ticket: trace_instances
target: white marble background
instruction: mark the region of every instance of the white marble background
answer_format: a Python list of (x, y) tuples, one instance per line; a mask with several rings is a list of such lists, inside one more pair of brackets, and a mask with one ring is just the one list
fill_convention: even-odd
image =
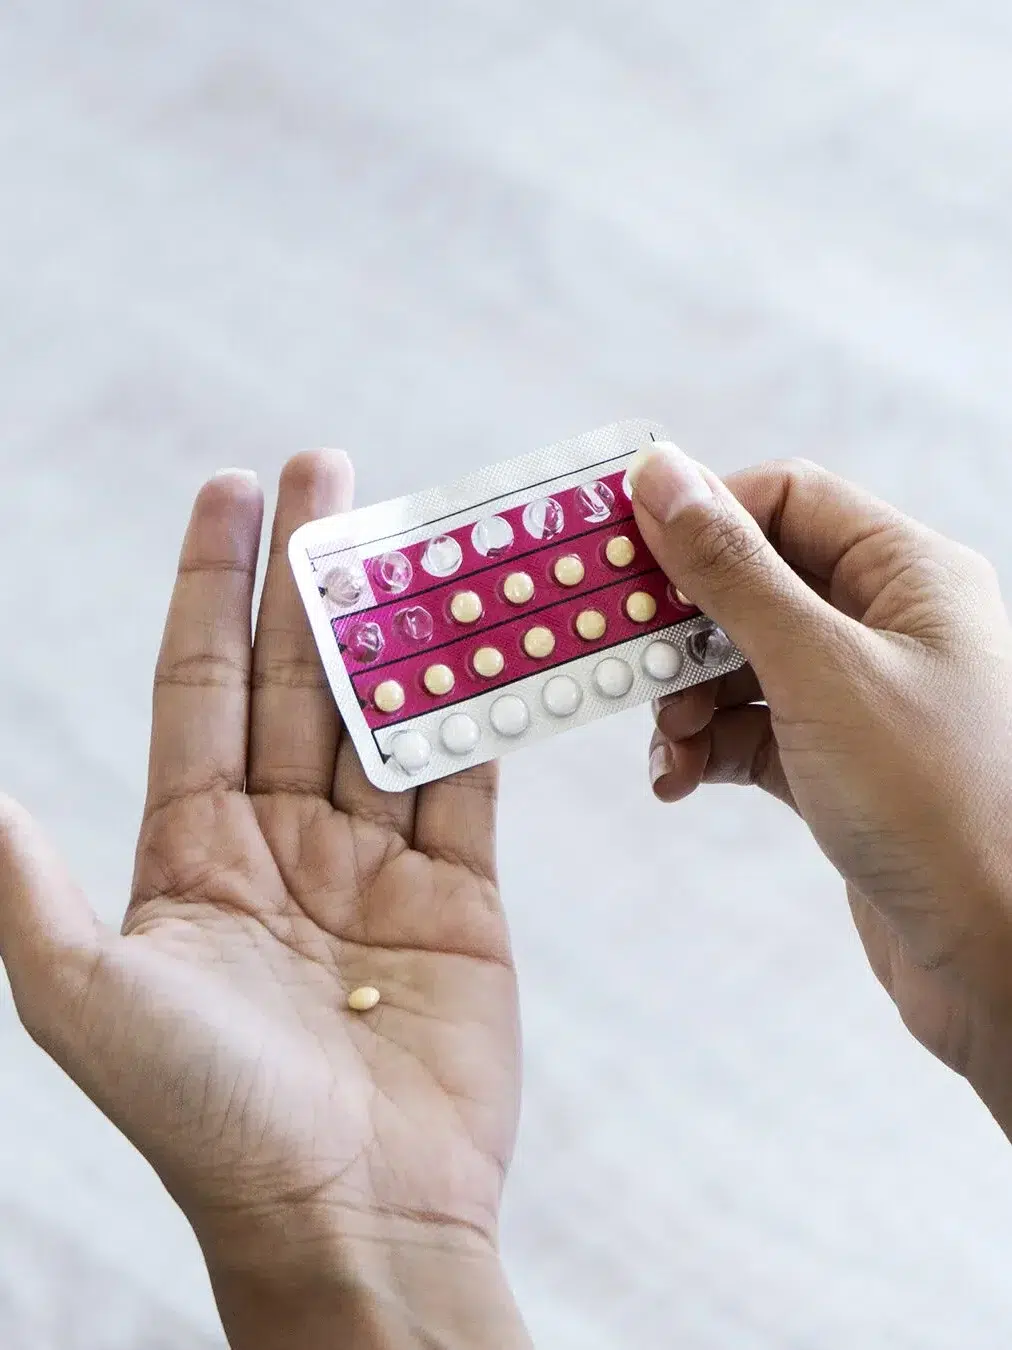
[[(1011, 581), (1012, 10), (1000, 0), (715, 1), (693, 6), (663, 0), (335, 1), (3, 0), (0, 36), (0, 778), (50, 823), (105, 916), (121, 911), (140, 802), (151, 667), (188, 500), (203, 476), (224, 464), (250, 464), (271, 480), (287, 453), (310, 444), (341, 443), (358, 456), (362, 500), (377, 500), (624, 415), (658, 416), (716, 469), (794, 452), (821, 459), (992, 553)], [(674, 1346), (700, 1350), (998, 1350), (1012, 1335), (1012, 1153), (965, 1088), (910, 1042), (864, 966), (834, 877), (785, 811), (729, 788), (667, 811), (650, 801), (645, 783), (646, 714), (624, 715), (507, 761), (502, 866), (522, 975), (528, 1042), (527, 1105), (505, 1228), (511, 1269), (540, 1345), (579, 1350)], [(189, 1231), (143, 1163), (24, 1037), (5, 999), (0, 1020), (0, 1342), (6, 1350), (143, 1350), (220, 1344), (213, 1304)]]

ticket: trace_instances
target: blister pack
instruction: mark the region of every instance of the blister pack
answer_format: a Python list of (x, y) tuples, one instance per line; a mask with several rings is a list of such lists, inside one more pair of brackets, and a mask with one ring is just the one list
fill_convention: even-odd
[(398, 791), (446, 776), (558, 732), (737, 669), (744, 661), (724, 633), (671, 587), (644, 545), (633, 516), (626, 468), (634, 452), (665, 433), (654, 423), (636, 420), (617, 423), (524, 456), (491, 465), (452, 484), (306, 524), (291, 537), (290, 559), (336, 702), (369, 779), (380, 788)]

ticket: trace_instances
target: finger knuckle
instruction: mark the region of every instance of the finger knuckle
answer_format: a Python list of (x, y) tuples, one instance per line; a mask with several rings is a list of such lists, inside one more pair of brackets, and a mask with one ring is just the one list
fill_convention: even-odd
[(180, 687), (187, 688), (209, 688), (216, 689), (233, 687), (244, 684), (246, 679), (246, 668), (243, 662), (225, 653), (213, 651), (199, 651), (182, 654), (161, 656), (157, 665), (155, 679), (156, 688)]
[(701, 522), (695, 527), (688, 543), (697, 566), (715, 578), (733, 579), (763, 553), (767, 546), (766, 541), (759, 531), (750, 529), (746, 523), (737, 519), (729, 511), (720, 511)]

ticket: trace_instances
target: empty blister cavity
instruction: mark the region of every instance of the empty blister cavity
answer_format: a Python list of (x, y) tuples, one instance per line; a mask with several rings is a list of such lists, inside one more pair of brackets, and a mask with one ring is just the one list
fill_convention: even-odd
[(360, 600), (366, 589), (366, 581), (360, 569), (344, 564), (340, 564), (331, 568), (321, 579), (321, 589), (336, 606), (344, 608), (355, 604)]
[(600, 524), (610, 518), (614, 507), (615, 499), (612, 489), (604, 482), (596, 481), (579, 487), (574, 495), (578, 513), (587, 524)]
[(443, 722), (440, 729), (440, 738), (445, 749), (453, 755), (466, 755), (472, 753), (477, 746), (480, 739), (480, 729), (477, 722), (466, 713), (454, 713)]
[(522, 572), (516, 572), (508, 575), (505, 579), (503, 585), (503, 593), (505, 598), (510, 604), (519, 605), (529, 602), (533, 596), (535, 590), (534, 583), (529, 574)]
[(427, 692), (434, 697), (444, 696), (453, 690), (455, 683), (455, 677), (451, 668), (445, 664), (437, 663), (426, 668), (423, 677), (423, 683)]
[(412, 774), (422, 771), (429, 763), (431, 756), (431, 745), (427, 738), (418, 731), (400, 732), (391, 742), (391, 753), (395, 761), (404, 772)]
[(499, 735), (510, 738), (520, 737), (528, 728), (530, 720), (528, 705), (517, 695), (503, 695), (494, 702), (489, 713), (489, 719), (493, 728)]
[(383, 681), (377, 685), (373, 692), (372, 700), (376, 709), (385, 714), (391, 714), (400, 710), (405, 702), (405, 691), (398, 681), (390, 679)]
[(356, 660), (363, 663), (372, 662), (379, 656), (385, 646), (382, 632), (378, 624), (369, 620), (354, 624), (347, 632), (344, 639), (345, 650)]
[(558, 584), (568, 587), (579, 585), (583, 581), (585, 574), (585, 568), (580, 556), (573, 554), (562, 556), (555, 561), (553, 568), (553, 576)]
[(549, 541), (562, 533), (565, 524), (563, 508), (555, 498), (542, 498), (528, 503), (523, 512), (522, 519), (524, 529), (534, 540)]
[(476, 523), (472, 531), (471, 540), (474, 548), (481, 556), (492, 559), (499, 558), (507, 552), (515, 540), (513, 529), (508, 520), (499, 516), (494, 516)]
[(486, 646), (478, 649), (472, 657), (472, 666), (476, 674), (483, 678), (495, 678), (501, 673), (505, 665), (505, 659), (502, 652), (494, 647)]
[(394, 619), (394, 626), (401, 636), (413, 642), (424, 643), (432, 639), (434, 624), (431, 613), (422, 606), (413, 606), (402, 610), (398, 611)]
[(728, 661), (735, 653), (735, 648), (727, 634), (715, 624), (708, 624), (690, 635), (686, 643), (686, 650), (691, 659), (698, 664), (705, 667), (712, 667), (721, 665)]
[(673, 644), (661, 639), (650, 644), (642, 654), (642, 666), (647, 675), (658, 681), (666, 681), (674, 678), (680, 673), (683, 663), (682, 652)]
[(600, 694), (610, 698), (624, 697), (632, 687), (634, 677), (632, 668), (626, 661), (613, 657), (609, 657), (599, 663), (593, 673), (594, 684)]
[(431, 540), (424, 551), (422, 559), (422, 567), (429, 575), (439, 578), (445, 578), (455, 573), (461, 566), (463, 553), (459, 542), (450, 535), (442, 535)]
[(571, 676), (559, 675), (548, 680), (542, 691), (542, 701), (547, 711), (557, 717), (567, 717), (573, 715), (579, 707), (582, 700), (582, 691), (578, 683)]
[(374, 583), (378, 589), (390, 594), (400, 593), (410, 585), (413, 575), (412, 563), (404, 553), (397, 551), (390, 551), (373, 560), (372, 565)]
[(462, 624), (472, 624), (482, 617), (483, 610), (482, 601), (475, 591), (462, 591), (456, 593), (452, 598), (450, 606), (451, 615), (456, 622)]

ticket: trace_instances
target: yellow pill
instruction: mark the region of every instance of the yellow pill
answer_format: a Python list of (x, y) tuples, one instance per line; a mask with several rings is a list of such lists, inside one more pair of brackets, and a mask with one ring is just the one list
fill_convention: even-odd
[(527, 573), (517, 572), (508, 575), (504, 581), (503, 592), (506, 600), (510, 603), (516, 605), (527, 603), (534, 595), (534, 584), (532, 579)]
[(679, 604), (688, 607), (693, 607), (693, 602), (679, 589), (675, 587), (675, 596)]
[(462, 591), (454, 594), (450, 607), (452, 616), (457, 623), (467, 624), (475, 622), (482, 616), (483, 606), (479, 596), (474, 591)]
[(556, 581), (561, 585), (569, 587), (577, 585), (584, 579), (585, 569), (581, 559), (576, 555), (567, 555), (557, 559), (554, 565), (553, 572)]
[(471, 662), (475, 673), (484, 678), (494, 678), (502, 672), (505, 662), (502, 652), (492, 647), (482, 647), (475, 652)]
[(375, 707), (381, 712), (390, 714), (398, 711), (405, 703), (405, 693), (403, 688), (396, 680), (387, 680), (380, 683), (373, 692), (373, 700)]
[(575, 625), (578, 635), (583, 639), (589, 641), (597, 640), (603, 636), (606, 630), (606, 620), (604, 615), (596, 610), (588, 609), (580, 613), (576, 618)]
[(423, 682), (426, 689), (431, 695), (440, 696), (447, 694), (453, 689), (455, 681), (453, 671), (447, 666), (443, 664), (433, 664), (426, 669), (423, 676)]
[(643, 591), (636, 591), (629, 595), (625, 603), (625, 611), (630, 619), (638, 623), (646, 623), (653, 619), (657, 611), (657, 604), (652, 595)]
[(381, 1000), (380, 992), (374, 987), (364, 986), (353, 990), (348, 996), (347, 1005), (350, 1010), (357, 1012), (366, 1012), (375, 1008)]
[(605, 553), (608, 563), (616, 567), (625, 567), (630, 565), (634, 559), (636, 550), (632, 540), (625, 536), (620, 535), (610, 539), (606, 546)]
[(532, 628), (524, 635), (523, 642), (524, 649), (527, 655), (536, 659), (544, 659), (551, 655), (555, 647), (555, 638), (550, 629), (542, 626), (537, 626)]

